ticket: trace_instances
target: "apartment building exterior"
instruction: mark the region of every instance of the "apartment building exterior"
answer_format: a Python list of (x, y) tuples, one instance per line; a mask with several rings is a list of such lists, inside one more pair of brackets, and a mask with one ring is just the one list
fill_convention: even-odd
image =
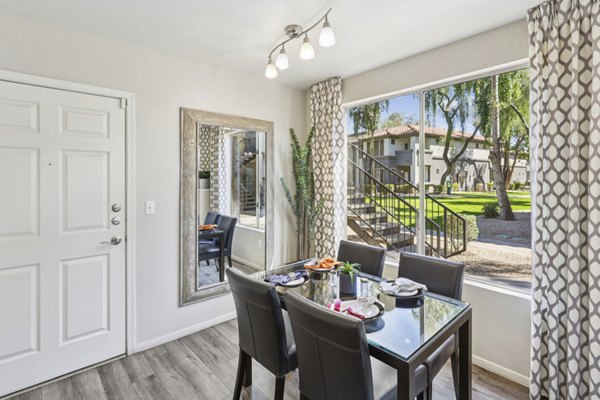
[[(419, 183), (419, 151), (421, 147), (419, 141), (419, 125), (407, 124), (399, 126), (376, 131), (373, 135), (373, 146), (371, 154), (381, 163), (415, 184)], [(478, 182), (485, 185), (493, 179), (489, 154), (489, 147), (484, 136), (476, 134), (454, 166), (452, 181), (458, 183), (461, 190), (475, 190)], [(426, 184), (439, 184), (446, 168), (443, 158), (444, 146), (447, 130), (441, 128), (425, 127), (425, 143), (424, 150), (425, 154), (424, 173)], [(450, 156), (457, 154), (462, 148), (466, 139), (471, 137), (472, 133), (455, 131), (452, 135), (453, 141), (450, 147)], [(529, 172), (529, 166), (526, 160), (518, 160), (511, 181), (526, 183)], [(368, 134), (349, 135), (349, 140), (367, 152), (371, 138)]]

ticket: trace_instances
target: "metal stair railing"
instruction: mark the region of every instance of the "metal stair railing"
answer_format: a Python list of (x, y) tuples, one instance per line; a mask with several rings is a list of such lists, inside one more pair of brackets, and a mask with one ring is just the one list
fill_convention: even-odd
[[(348, 186), (356, 192), (361, 193), (372, 202), (375, 199), (381, 209), (385, 209), (385, 213), (391, 216), (415, 235), (419, 202), (419, 188), (415, 185), (355, 145), (351, 143), (348, 146)], [(425, 242), (427, 253), (448, 258), (466, 250), (466, 220), (430, 195), (425, 193)], [(348, 208), (352, 206), (349, 201)], [(407, 209), (409, 209), (407, 222)], [(443, 248), (441, 242), (443, 238)], [(367, 189), (368, 193), (363, 189)], [(355, 214), (354, 210), (350, 210)]]

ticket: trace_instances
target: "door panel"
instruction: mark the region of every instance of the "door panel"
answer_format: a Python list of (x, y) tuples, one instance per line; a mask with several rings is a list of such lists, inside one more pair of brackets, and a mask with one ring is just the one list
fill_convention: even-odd
[(99, 255), (101, 256), (84, 257), (77, 259), (62, 261), (61, 272), (62, 277), (61, 284), (61, 297), (62, 305), (61, 310), (62, 344), (75, 340), (79, 340), (91, 335), (105, 334), (109, 332), (109, 304), (108, 255)]
[(38, 333), (39, 321), (39, 315), (38, 300), (39, 296), (38, 273), (39, 265), (28, 265), (0, 270), (0, 292), (5, 301), (0, 302), (0, 347), (0, 363), (8, 363), (12, 359), (24, 356), (39, 351)]
[(85, 136), (107, 138), (109, 134), (108, 130), (109, 126), (108, 122), (109, 118), (108, 112), (101, 110), (92, 110), (69, 107), (61, 107), (62, 114), (61, 127), (61, 133), (65, 135)]
[(0, 98), (0, 129), (9, 129), (16, 132), (39, 133), (39, 104), (35, 102), (6, 98)]
[[(125, 353), (125, 243), (126, 209), (114, 213), (110, 206), (115, 203), (125, 204), (125, 112), (119, 99), (44, 88), (0, 81), (0, 378), (0, 396), (4, 395)], [(109, 244), (112, 236), (120, 236), (123, 240), (117, 245)], [(121, 225), (113, 225), (109, 222), (114, 215), (121, 218)]]
[(109, 152), (71, 151), (64, 151), (62, 159), (63, 180), (62, 184), (63, 190), (62, 202), (63, 216), (63, 231), (67, 232), (75, 230), (92, 229), (108, 229), (108, 215), (110, 210), (108, 181), (109, 171)]
[(0, 196), (0, 208), (3, 212), (4, 216), (0, 225), (0, 240), (26, 236), (38, 235), (39, 213), (39, 153), (37, 149), (27, 148), (16, 148), (0, 147), (0, 188), (8, 195)]

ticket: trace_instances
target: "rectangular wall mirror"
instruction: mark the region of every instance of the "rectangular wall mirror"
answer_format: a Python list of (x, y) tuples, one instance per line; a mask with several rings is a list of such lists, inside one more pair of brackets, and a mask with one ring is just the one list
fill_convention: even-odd
[(273, 213), (271, 204), (273, 195), (272, 170), (273, 126), (271, 122), (210, 112), (181, 108), (181, 177), (180, 200), (180, 240), (181, 306), (229, 292), (225, 271), (229, 266), (247, 273), (253, 273), (270, 267), (272, 262)]

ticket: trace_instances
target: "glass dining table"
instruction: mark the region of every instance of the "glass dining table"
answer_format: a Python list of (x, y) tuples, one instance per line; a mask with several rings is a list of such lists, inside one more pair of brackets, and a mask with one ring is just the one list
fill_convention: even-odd
[[(371, 356), (396, 369), (398, 382), (397, 398), (404, 400), (412, 399), (416, 396), (414, 384), (415, 370), (430, 356), (452, 335), (456, 334), (458, 338), (458, 346), (459, 386), (457, 396), (458, 400), (471, 400), (471, 306), (467, 303), (428, 292), (420, 299), (401, 299), (386, 295), (378, 289), (377, 284), (381, 278), (365, 274), (360, 274), (368, 280), (369, 290), (384, 309), (380, 317), (364, 323)], [(303, 285), (292, 288), (276, 286), (284, 309), (283, 294), (287, 291), (291, 290), (316, 303), (328, 308), (338, 297), (352, 297), (339, 292), (327, 273), (311, 272), (309, 278)], [(274, 274), (283, 274), (304, 269), (304, 261), (254, 274), (256, 279), (263, 280)], [(354, 279), (356, 286), (360, 279)]]

